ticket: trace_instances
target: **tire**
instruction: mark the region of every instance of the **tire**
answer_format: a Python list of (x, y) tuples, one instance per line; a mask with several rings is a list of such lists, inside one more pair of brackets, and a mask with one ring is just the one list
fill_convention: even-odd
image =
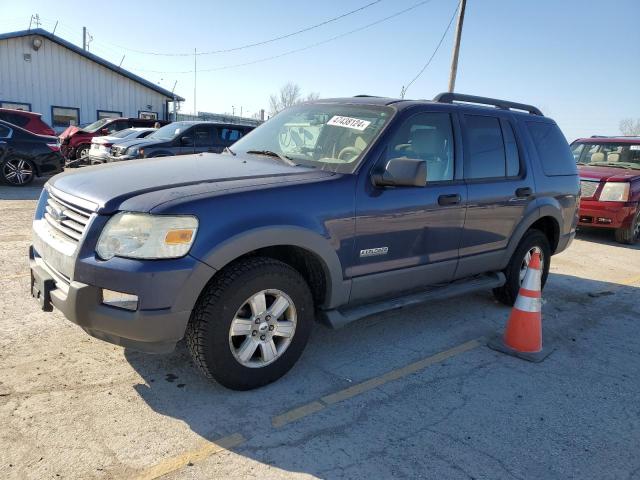
[[(203, 290), (191, 316), (186, 333), (186, 342), (195, 363), (204, 375), (233, 390), (250, 390), (273, 382), (288, 372), (300, 357), (309, 338), (314, 318), (314, 307), (311, 293), (304, 278), (294, 269), (285, 263), (265, 257), (255, 257), (233, 263), (221, 271)], [(278, 302), (290, 302), (288, 307), (279, 315), (275, 312), (267, 327), (267, 315)], [(272, 343), (279, 352), (268, 363), (265, 352)], [(246, 359), (246, 352), (250, 352), (253, 344), (257, 343), (254, 354)], [(232, 325), (237, 332), (241, 327), (243, 334), (236, 336), (231, 335)], [(259, 298), (263, 293), (265, 301), (250, 303), (251, 298)], [(290, 331), (291, 337), (282, 337)], [(256, 325), (256, 319), (262, 322)]]
[(87, 158), (90, 147), (90, 145), (84, 144), (77, 148), (77, 149), (75, 153), (75, 159), (78, 160), (85, 158), (85, 161), (88, 161), (88, 158)]
[(539, 230), (535, 229), (531, 229), (525, 233), (503, 273), (506, 275), (506, 283), (501, 287), (493, 289), (493, 294), (497, 300), (506, 305), (511, 306), (514, 304), (520, 289), (521, 279), (521, 270), (527, 254), (536, 248), (541, 252), (542, 258), (542, 269), (541, 288), (544, 288), (549, 272), (551, 252), (549, 242), (545, 234)]
[(34, 179), (36, 175), (36, 169), (32, 162), (28, 160), (17, 158), (9, 158), (0, 165), (0, 176), (3, 182), (8, 185), (21, 187), (30, 184)]
[(640, 240), (640, 207), (639, 207), (634, 219), (628, 227), (616, 229), (615, 232), (615, 238), (618, 243), (627, 244), (632, 245), (636, 243)]

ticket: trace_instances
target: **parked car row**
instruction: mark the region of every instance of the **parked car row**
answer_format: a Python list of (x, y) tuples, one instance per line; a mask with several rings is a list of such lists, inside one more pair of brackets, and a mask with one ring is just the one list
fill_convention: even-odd
[(0, 131), (0, 178), (9, 185), (20, 186), (29, 184), (35, 177), (58, 173), (67, 167), (114, 162), (143, 158), (172, 156), (208, 152), (221, 152), (254, 128), (250, 126), (199, 121), (170, 122), (135, 118), (105, 118), (83, 127), (70, 126), (57, 138), (54, 130), (43, 121), (40, 114), (18, 110), (0, 109), (0, 120), (2, 124)]

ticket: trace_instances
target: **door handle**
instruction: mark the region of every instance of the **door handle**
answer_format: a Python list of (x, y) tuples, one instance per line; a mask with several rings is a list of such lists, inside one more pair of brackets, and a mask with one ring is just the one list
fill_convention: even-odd
[(515, 193), (516, 197), (521, 198), (529, 197), (533, 194), (533, 190), (529, 187), (522, 187), (517, 189), (516, 189)]
[(461, 201), (461, 196), (458, 194), (449, 194), (445, 195), (440, 195), (438, 198), (438, 203), (440, 206), (455, 205), (459, 204)]

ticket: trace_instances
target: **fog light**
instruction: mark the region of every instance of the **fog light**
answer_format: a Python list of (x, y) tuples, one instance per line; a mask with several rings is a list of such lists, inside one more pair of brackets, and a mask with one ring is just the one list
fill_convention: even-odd
[(602, 217), (598, 217), (597, 220), (598, 223), (608, 224), (612, 223), (612, 220), (609, 218)]
[(137, 310), (138, 306), (138, 296), (121, 292), (106, 289), (102, 289), (102, 303), (109, 306), (133, 311)]

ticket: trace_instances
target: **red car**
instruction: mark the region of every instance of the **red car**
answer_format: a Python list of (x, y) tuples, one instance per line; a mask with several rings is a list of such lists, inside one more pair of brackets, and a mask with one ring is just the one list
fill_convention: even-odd
[(634, 244), (640, 239), (640, 137), (608, 137), (595, 136), (576, 140), (570, 145), (578, 167), (581, 179), (581, 196), (579, 226), (615, 229), (615, 238), (619, 243)]
[(88, 155), (91, 144), (94, 137), (109, 135), (115, 132), (126, 128), (141, 127), (153, 127), (156, 122), (165, 126), (168, 122), (160, 120), (133, 118), (104, 118), (90, 124), (82, 128), (75, 126), (70, 126), (60, 134), (61, 151), (67, 160), (82, 159)]
[(45, 122), (41, 118), (42, 114), (38, 113), (20, 110), (0, 108), (0, 119), (36, 134), (40, 135), (55, 136), (56, 132)]

